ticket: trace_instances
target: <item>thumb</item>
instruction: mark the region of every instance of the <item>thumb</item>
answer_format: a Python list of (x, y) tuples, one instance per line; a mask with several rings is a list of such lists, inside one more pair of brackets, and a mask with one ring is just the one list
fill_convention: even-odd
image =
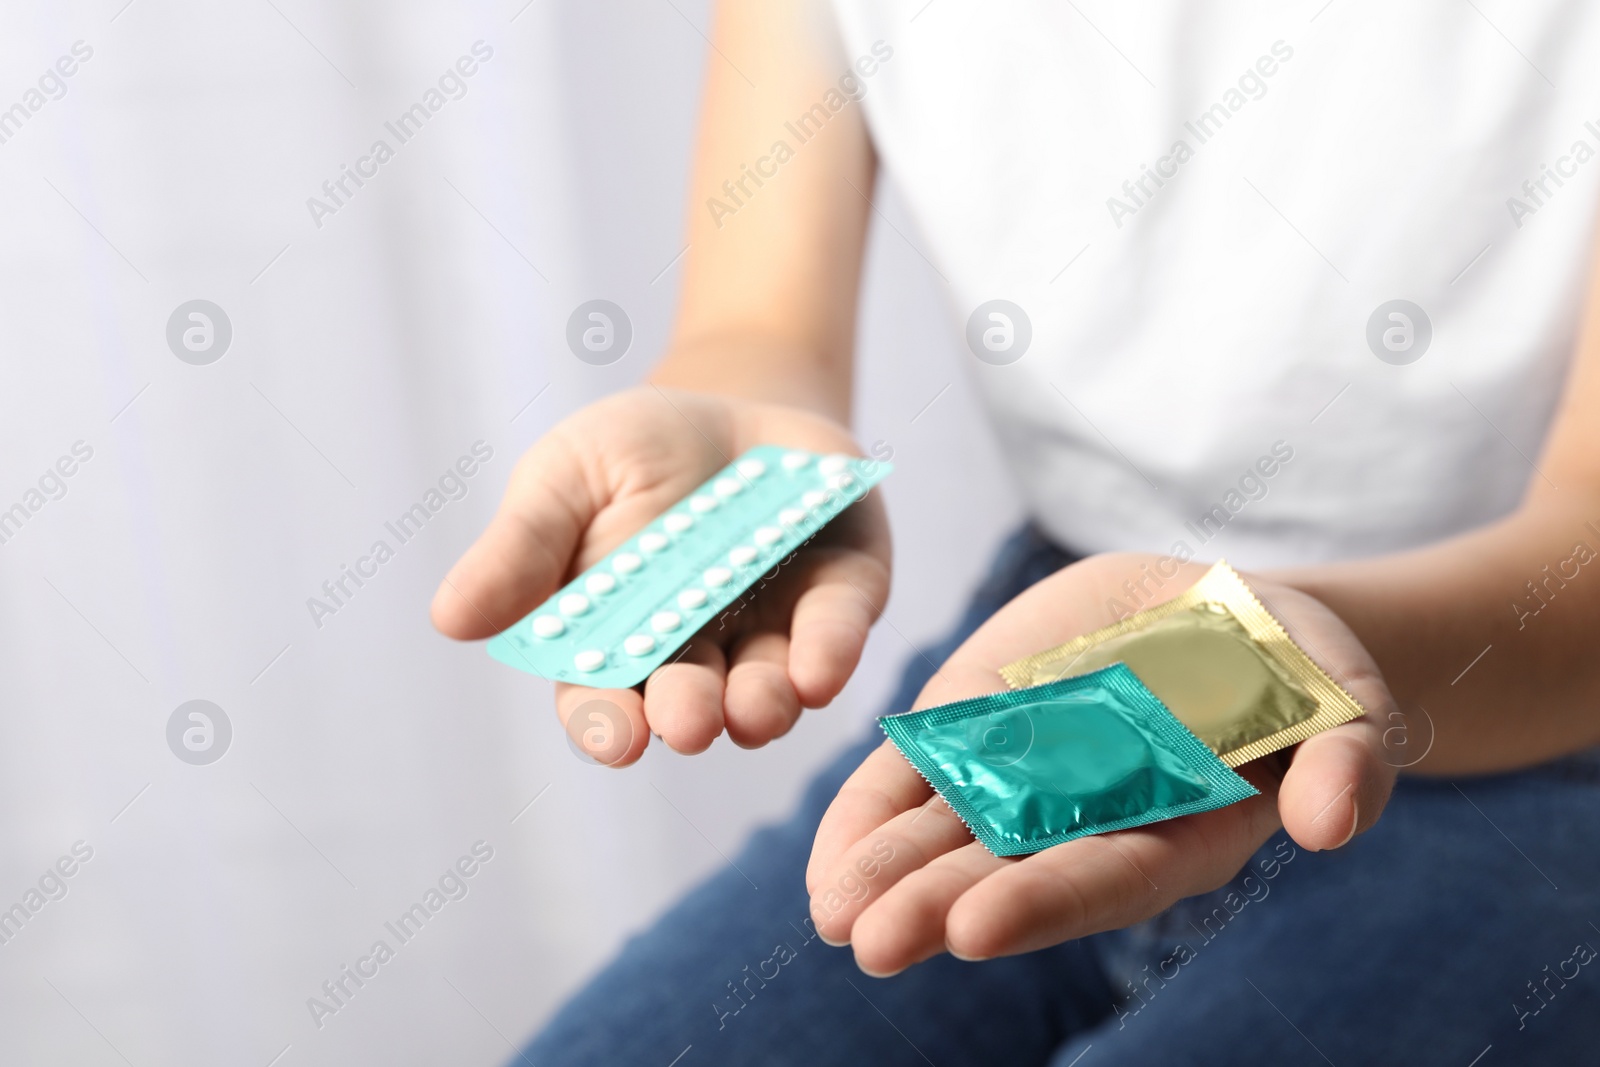
[(429, 614), (435, 627), (447, 636), (464, 640), (486, 637), (505, 629), (549, 597), (561, 584), (571, 566), (579, 541), (599, 507), (577, 454), (561, 436), (552, 434), (539, 441), (517, 464), (499, 510), (482, 535), (450, 570), (434, 596)]
[(1365, 717), (1316, 735), (1301, 743), (1284, 778), (1279, 793), (1279, 807), (1284, 827), (1296, 842), (1311, 851), (1338, 848), (1376, 823), (1389, 797), (1397, 772), (1383, 757), (1381, 734), (1376, 724)]

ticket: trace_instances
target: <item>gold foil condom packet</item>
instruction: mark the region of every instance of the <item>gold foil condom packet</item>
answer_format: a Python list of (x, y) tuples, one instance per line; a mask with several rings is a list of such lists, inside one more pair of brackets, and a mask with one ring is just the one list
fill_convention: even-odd
[(1118, 662), (1125, 663), (1154, 695), (1229, 767), (1236, 767), (1363, 715), (1365, 709), (1306, 655), (1229, 564), (1219, 560), (1195, 585), (1175, 598), (1096, 631), (1004, 666), (999, 673), (1013, 689), (1034, 686), (1093, 671)]

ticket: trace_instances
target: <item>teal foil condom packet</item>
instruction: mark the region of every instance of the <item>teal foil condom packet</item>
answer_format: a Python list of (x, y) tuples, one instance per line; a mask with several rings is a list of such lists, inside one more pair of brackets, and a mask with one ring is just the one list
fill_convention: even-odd
[(1227, 766), (1162, 704), (1124, 664), (1118, 663), (1082, 676), (879, 718), (886, 735), (991, 852), (1002, 857), (1029, 854), (1079, 837), (1129, 828), (1214, 809), (1257, 795), (1257, 790)]
[(488, 653), (503, 663), (549, 679), (594, 688), (629, 688), (642, 682), (699, 631), (739, 602), (751, 588), (771, 577), (785, 560), (892, 471), (887, 461), (762, 445), (753, 447), (563, 587), (527, 616), (488, 642)]

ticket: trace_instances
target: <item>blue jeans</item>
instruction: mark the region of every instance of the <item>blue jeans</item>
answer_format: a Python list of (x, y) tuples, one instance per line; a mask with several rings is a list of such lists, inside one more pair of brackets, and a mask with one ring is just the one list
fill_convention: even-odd
[[(870, 1065), (881, 1067), (1188, 1065), (1195, 1067), (1552, 1064), (1600, 1063), (1600, 938), (1600, 756), (1590, 752), (1524, 772), (1452, 782), (1402, 778), (1379, 825), (1340, 851), (1312, 855), (1276, 834), (1227, 888), (1182, 902), (1149, 922), (1017, 957), (974, 964), (941, 956), (884, 981), (857, 971), (850, 950), (828, 947), (811, 930), (803, 875), (815, 827), (841, 782), (882, 739), (875, 728), (813, 781), (793, 817), (754, 836), (730, 866), (692, 891), (564, 1006), (516, 1062), (547, 1066)], [(951, 638), (910, 663), (890, 711), (908, 707), (935, 665), (1008, 600), (1070, 559), (1026, 530), (1010, 540)]]

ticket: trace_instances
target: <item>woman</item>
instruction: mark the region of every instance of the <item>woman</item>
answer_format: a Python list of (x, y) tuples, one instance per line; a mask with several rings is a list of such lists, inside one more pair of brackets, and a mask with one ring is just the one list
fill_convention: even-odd
[[(1600, 668), (1590, 654), (1600, 593), (1586, 566), (1600, 550), (1600, 337), (1591, 272), (1599, 135), (1580, 108), (1594, 97), (1600, 13), (1575, 3), (1368, 10), (1342, 4), (968, 5), (725, 0), (718, 7), (690, 214), (690, 246), (676, 339), (647, 384), (573, 415), (523, 458), (497, 520), (441, 586), (434, 619), (447, 634), (476, 638), (509, 624), (751, 443), (847, 450), (857, 281), (879, 159), (894, 173), (920, 229), (914, 243), (948, 284), (976, 357), (973, 372), (1033, 511), (935, 663), (912, 662), (894, 711), (1002, 689), (997, 667), (1181, 592), (1223, 548), (1304, 647), (1363, 703), (1368, 715), (1242, 769), (1263, 795), (1229, 808), (1001, 861), (986, 852), (893, 749), (869, 739), (817, 780), (793, 821), (758, 835), (731, 870), (697, 889), (572, 1001), (526, 1053), (535, 1063), (1191, 1063), (1195, 1064), (1577, 1062), (1600, 1036), (1595, 956)], [(560, 690), (562, 719), (598, 697), (618, 708), (617, 764), (635, 760), (653, 731), (677, 751), (699, 752), (724, 731), (739, 745), (762, 745), (842, 689), (889, 587), (890, 542), (881, 503), (872, 496), (850, 512), (731, 636), (701, 638), (639, 691)]]

